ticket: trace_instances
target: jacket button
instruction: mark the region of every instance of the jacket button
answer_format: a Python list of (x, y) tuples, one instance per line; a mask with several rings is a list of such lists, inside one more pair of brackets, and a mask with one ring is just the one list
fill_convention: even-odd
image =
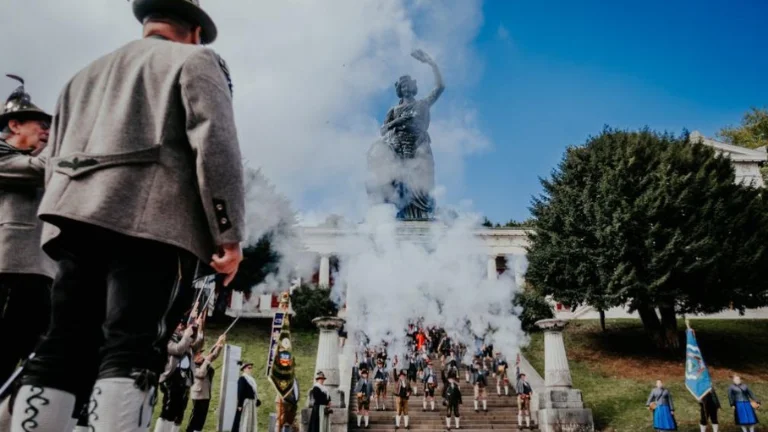
[(220, 223), (223, 225), (227, 224), (228, 220), (225, 218), (221, 218)]
[(219, 211), (223, 210), (223, 205), (221, 204), (217, 204), (216, 207), (217, 210)]

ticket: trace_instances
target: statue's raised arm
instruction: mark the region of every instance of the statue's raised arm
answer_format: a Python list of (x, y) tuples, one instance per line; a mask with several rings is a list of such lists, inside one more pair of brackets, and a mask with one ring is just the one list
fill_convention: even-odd
[(427, 53), (420, 49), (415, 49), (411, 55), (413, 57), (423, 63), (430, 65), (432, 68), (435, 80), (435, 88), (423, 99), (428, 102), (430, 106), (434, 104), (443, 92), (445, 88), (443, 81), (442, 76), (436, 63)]

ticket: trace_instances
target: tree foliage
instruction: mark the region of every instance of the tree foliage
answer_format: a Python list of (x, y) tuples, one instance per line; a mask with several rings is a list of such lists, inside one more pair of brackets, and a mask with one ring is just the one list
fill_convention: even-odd
[(303, 329), (315, 329), (316, 327), (311, 321), (317, 317), (330, 316), (335, 316), (338, 312), (338, 308), (334, 302), (330, 300), (330, 290), (317, 287), (318, 286), (304, 284), (294, 290), (291, 296), (291, 305), (296, 315), (291, 322), (292, 327)]
[(554, 318), (554, 313), (551, 305), (546, 300), (544, 296), (533, 288), (526, 286), (522, 291), (514, 297), (513, 306), (521, 308), (520, 318), (522, 327), (525, 331), (529, 332), (537, 330), (535, 323), (540, 320)]
[(751, 108), (742, 118), (741, 126), (735, 127), (726, 127), (722, 129), (717, 133), (717, 137), (728, 143), (749, 148), (756, 148), (768, 145), (768, 109)]
[(588, 304), (600, 310), (626, 305), (639, 313), (646, 329), (660, 346), (677, 347), (676, 315), (680, 313), (714, 313), (732, 306), (740, 310), (768, 304), (767, 286), (768, 274), (768, 213), (763, 190), (734, 185), (734, 172), (728, 159), (716, 155), (712, 148), (689, 142), (687, 133), (680, 137), (648, 131), (628, 132), (606, 128), (600, 135), (589, 139), (584, 146), (569, 148), (558, 168), (542, 182), (545, 192), (533, 201), (532, 212), (536, 220), (536, 231), (531, 238), (526, 278), (544, 294), (571, 305)]

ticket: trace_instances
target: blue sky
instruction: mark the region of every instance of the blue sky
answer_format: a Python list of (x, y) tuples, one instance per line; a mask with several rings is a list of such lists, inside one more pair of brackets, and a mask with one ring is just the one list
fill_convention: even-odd
[(481, 78), (470, 84), (469, 94), (477, 113), (481, 129), (494, 143), (491, 151), (469, 157), (466, 161), (464, 187), (451, 193), (450, 198), (471, 198), (475, 208), (496, 222), (527, 218), (531, 196), (541, 191), (538, 177), (547, 175), (558, 164), (566, 145), (583, 143), (589, 135), (598, 133), (604, 125), (632, 129), (648, 126), (653, 129), (679, 132), (684, 128), (711, 136), (722, 126), (738, 123), (743, 112), (751, 106), (768, 106), (768, 34), (765, 25), (768, 14), (768, 1), (713, 2), (709, 1), (664, 2), (655, 0), (642, 2), (548, 1), (531, 2), (493, 0), (484, 2), (484, 23), (473, 44), (483, 63)]

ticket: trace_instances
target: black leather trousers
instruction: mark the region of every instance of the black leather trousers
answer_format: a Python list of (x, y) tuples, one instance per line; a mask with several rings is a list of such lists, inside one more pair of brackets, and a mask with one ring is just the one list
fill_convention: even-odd
[(185, 311), (191, 307), (193, 292), (191, 284), (197, 258), (176, 247), (153, 241), (126, 236), (90, 225), (71, 222), (61, 226), (62, 234), (46, 247), (46, 251), (58, 262), (59, 270), (52, 287), (52, 310), (50, 327), (31, 360), (27, 361), (21, 384), (54, 388), (76, 395), (79, 401), (86, 400), (96, 379), (126, 377), (134, 378), (139, 387), (154, 388), (167, 360), (167, 341)]

